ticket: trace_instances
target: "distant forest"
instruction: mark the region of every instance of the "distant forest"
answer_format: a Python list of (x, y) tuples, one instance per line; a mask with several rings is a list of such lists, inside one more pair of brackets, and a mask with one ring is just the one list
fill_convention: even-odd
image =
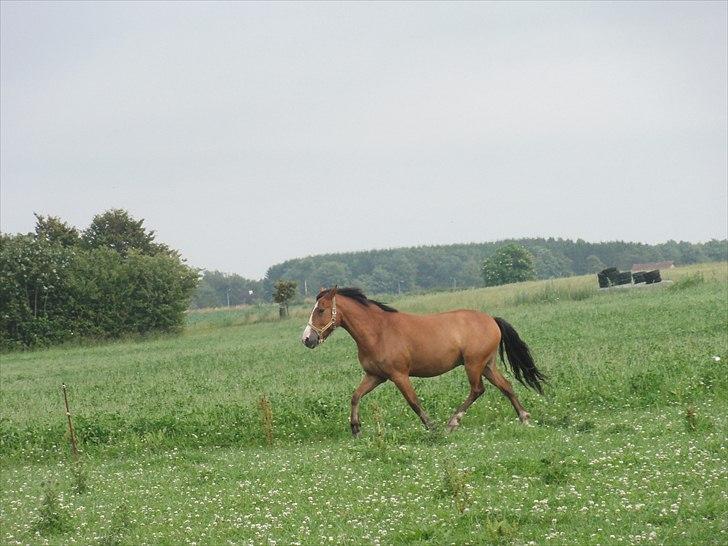
[(192, 303), (192, 307), (211, 307), (271, 301), (272, 287), (277, 280), (283, 279), (297, 281), (300, 296), (315, 295), (320, 287), (328, 287), (335, 284), (360, 287), (370, 294), (394, 294), (402, 292), (441, 290), (484, 286), (481, 270), (484, 260), (505, 244), (516, 243), (528, 249), (533, 255), (537, 278), (544, 279), (594, 273), (611, 265), (627, 271), (634, 263), (670, 261), (680, 265), (728, 259), (728, 240), (712, 240), (706, 243), (695, 243), (670, 241), (655, 245), (617, 241), (613, 242), (591, 243), (581, 240), (532, 238), (528, 239), (511, 239), (496, 242), (414, 247), (320, 255), (289, 260), (271, 267), (263, 280), (250, 280), (236, 275), (217, 272), (205, 272)]

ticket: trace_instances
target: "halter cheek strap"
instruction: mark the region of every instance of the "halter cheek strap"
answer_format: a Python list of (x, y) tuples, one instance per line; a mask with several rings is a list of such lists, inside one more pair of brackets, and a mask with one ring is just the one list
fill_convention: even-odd
[(308, 323), (308, 326), (317, 333), (319, 340), (318, 344), (322, 344), (325, 340), (323, 336), (324, 332), (331, 327), (331, 333), (337, 327), (336, 320), (337, 313), (336, 304), (336, 296), (334, 295), (332, 299), (331, 319), (327, 324), (320, 328), (314, 325), (310, 319)]

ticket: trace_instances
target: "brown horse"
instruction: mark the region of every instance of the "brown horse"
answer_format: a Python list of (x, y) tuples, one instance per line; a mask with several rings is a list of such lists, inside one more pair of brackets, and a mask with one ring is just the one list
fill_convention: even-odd
[(360, 432), (359, 404), (362, 397), (387, 380), (394, 383), (428, 429), (433, 429), (433, 423), (421, 405), (410, 381), (410, 377), (430, 377), (443, 374), (463, 364), (470, 384), (470, 394), (449, 420), (446, 430), (451, 431), (457, 428), (468, 407), (484, 393), (483, 376), (494, 385), (509, 399), (522, 423), (527, 424), (530, 417), (517, 398), (510, 383), (496, 368), (496, 354), (500, 351), (502, 361), (504, 348), (515, 377), (521, 383), (542, 393), (541, 383), (545, 381), (544, 375), (536, 368), (528, 348), (511, 325), (502, 319), (472, 310), (460, 310), (428, 315), (416, 315), (400, 312), (384, 304), (367, 298), (359, 288), (333, 288), (320, 291), (301, 340), (311, 350), (318, 346), (339, 326), (345, 329), (357, 343), (359, 360), (365, 375), (352, 396), (350, 421), (352, 433), (357, 437)]

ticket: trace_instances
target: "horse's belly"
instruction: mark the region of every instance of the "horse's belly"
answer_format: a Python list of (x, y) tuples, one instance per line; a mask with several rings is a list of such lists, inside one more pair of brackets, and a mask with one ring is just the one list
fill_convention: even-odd
[(431, 377), (443, 374), (464, 363), (459, 353), (454, 354), (432, 355), (423, 356), (411, 361), (410, 366), (409, 375), (415, 377)]

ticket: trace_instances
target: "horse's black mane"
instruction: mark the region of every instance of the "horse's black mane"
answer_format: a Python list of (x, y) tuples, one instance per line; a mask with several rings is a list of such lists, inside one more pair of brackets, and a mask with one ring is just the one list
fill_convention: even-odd
[[(346, 287), (342, 288), (337, 288), (336, 294), (350, 298), (362, 305), (367, 306), (373, 304), (387, 312), (398, 312), (397, 310), (381, 302), (367, 298), (360, 288), (352, 287)], [(327, 289), (321, 291), (317, 296), (317, 300), (326, 295), (331, 293), (332, 289)]]

